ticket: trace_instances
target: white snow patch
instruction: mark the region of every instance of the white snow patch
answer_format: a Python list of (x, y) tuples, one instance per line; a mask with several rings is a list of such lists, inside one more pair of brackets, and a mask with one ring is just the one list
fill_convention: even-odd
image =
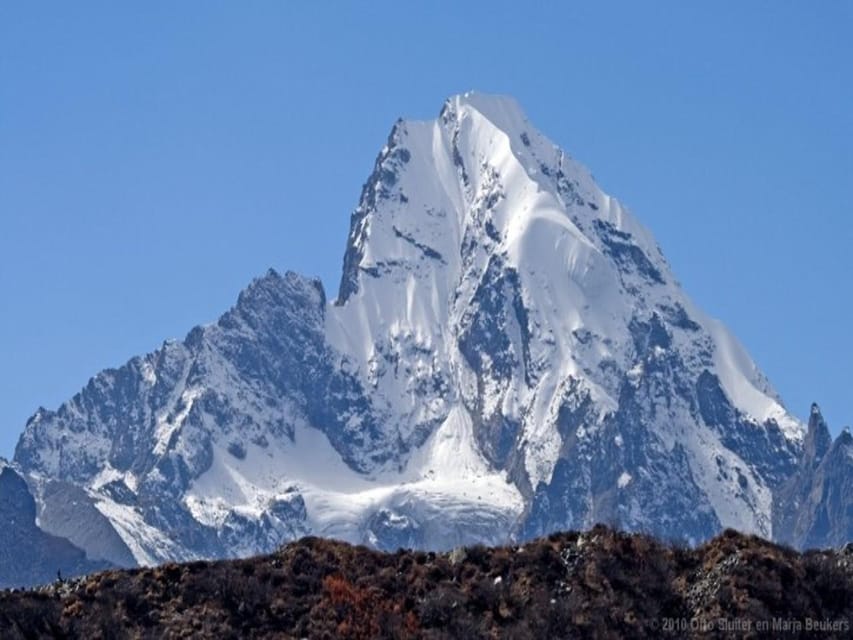
[(155, 370), (151, 363), (146, 359), (142, 361), (140, 367), (140, 371), (142, 375), (144, 381), (150, 386), (154, 386), (157, 382), (157, 378)]
[(714, 354), (715, 370), (726, 393), (735, 406), (762, 423), (772, 419), (777, 423), (787, 438), (797, 441), (802, 441), (805, 435), (805, 426), (787, 412), (777, 398), (775, 393), (764, 380), (754, 363), (739, 343), (719, 321), (710, 319), (704, 324), (714, 338), (715, 346)]
[(161, 531), (145, 522), (142, 515), (129, 506), (119, 504), (99, 494), (92, 494), (96, 498), (95, 506), (111, 523), (118, 534), (130, 550), (137, 562), (142, 566), (152, 566), (168, 560), (183, 561), (198, 559), (192, 554), (188, 554), (171, 540)]
[(215, 448), (213, 464), (188, 490), (185, 502), (195, 518), (206, 524), (215, 525), (221, 522), (230, 510), (240, 509), (245, 513), (260, 514), (269, 502), (284, 490), (297, 489), (305, 501), (311, 530), (317, 534), (359, 542), (364, 520), (382, 507), (398, 505), (407, 495), (443, 507), (447, 519), (486, 506), (516, 518), (523, 508), (521, 495), (504, 473), (492, 471), (475, 446), (470, 417), (464, 408), (455, 407), (441, 426), (412, 457), (402, 473), (388, 472), (372, 478), (360, 474), (347, 467), (322, 431), (302, 424), (296, 428), (294, 442), (275, 443), (265, 449), (249, 444), (244, 460), (235, 458), (219, 447)]
[(174, 432), (180, 428), (188, 415), (196, 399), (202, 395), (204, 389), (198, 388), (187, 389), (181, 394), (179, 402), (180, 410), (174, 415), (166, 414), (159, 417), (154, 433), (155, 441), (155, 445), (153, 451), (155, 455), (161, 455), (165, 453), (168, 447), (169, 442)]

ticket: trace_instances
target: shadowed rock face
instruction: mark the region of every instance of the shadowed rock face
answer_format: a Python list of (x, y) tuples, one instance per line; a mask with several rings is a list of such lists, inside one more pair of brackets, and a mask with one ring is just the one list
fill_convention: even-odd
[(777, 503), (779, 539), (800, 548), (815, 548), (844, 545), (853, 539), (853, 506), (851, 500), (853, 489), (853, 438), (847, 428), (833, 441), (819, 408), (816, 404), (812, 406), (803, 452), (797, 472), (788, 482), (781, 492)]
[(338, 299), (329, 301), (319, 280), (272, 270), (252, 282), (221, 318), (120, 367), (100, 372), (75, 396), (54, 411), (40, 409), (26, 424), (14, 460), (33, 488), (43, 526), (115, 565), (263, 554), (305, 534), (319, 534), (388, 550), (404, 544), (436, 551), (467, 543), (499, 544), (604, 522), (699, 544), (727, 527), (812, 546), (850, 539), (850, 467), (844, 442), (829, 443), (825, 427), (808, 429), (791, 415), (735, 337), (695, 306), (683, 290), (650, 233), (616, 200), (601, 190), (587, 171), (537, 131), (511, 99), (469, 93), (449, 99), (433, 122), (398, 121), (380, 153), (352, 217)]
[(796, 541), (799, 546), (805, 548), (819, 548), (828, 545), (839, 546), (850, 542), (853, 529), (853, 508), (851, 508), (851, 497), (853, 493), (853, 439), (848, 431), (843, 431), (835, 441), (816, 471), (808, 501), (807, 513), (804, 519), (808, 524), (801, 539)]
[(87, 548), (87, 556), (93, 560), (105, 562), (118, 567), (132, 567), (137, 565), (132, 553), (104, 515), (94, 506), (92, 498), (77, 485), (60, 481), (47, 481), (42, 484), (38, 503), (39, 511), (39, 527), (47, 533), (66, 539), (74, 545)]
[(57, 578), (57, 572), (64, 576), (75, 576), (107, 567), (109, 563), (101, 561), (89, 561), (83, 551), (64, 539), (46, 533), (36, 525), (36, 505), (24, 479), (9, 466), (0, 466), (0, 555), (0, 588), (17, 587), (51, 582)]
[(849, 638), (853, 603), (853, 555), (849, 552), (812, 552), (804, 554), (729, 530), (696, 549), (668, 546), (646, 536), (624, 534), (599, 526), (586, 533), (558, 533), (520, 545), (491, 548), (476, 546), (441, 554), (402, 550), (388, 554), (316, 538), (306, 538), (269, 555), (244, 560), (171, 564), (152, 569), (106, 572), (32, 592), (0, 593), (0, 636), (11, 639), (47, 635), (75, 638), (95, 637), (111, 629), (134, 637), (457, 638), (548, 638), (569, 637), (624, 638), (747, 637), (746, 628), (720, 627), (721, 621), (742, 625), (784, 620), (806, 625), (806, 619), (822, 624), (820, 637)]

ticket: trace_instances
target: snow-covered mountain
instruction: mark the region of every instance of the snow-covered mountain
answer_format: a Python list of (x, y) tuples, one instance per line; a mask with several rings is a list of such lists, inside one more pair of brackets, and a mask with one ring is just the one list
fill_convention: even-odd
[(120, 564), (251, 554), (310, 532), (390, 549), (399, 546), (442, 548), (473, 542), (494, 543), (602, 522), (698, 541), (727, 526), (772, 537), (805, 465), (807, 428), (792, 416), (736, 339), (719, 322), (704, 315), (683, 292), (650, 233), (616, 200), (600, 190), (590, 173), (537, 131), (512, 99), (471, 93), (448, 99), (436, 120), (396, 122), (352, 215), (339, 294), (329, 301), (319, 280), (271, 271), (252, 283), (222, 318), (117, 369), (101, 372), (57, 411), (39, 410), (27, 423), (14, 459), (31, 486), (43, 530), (69, 539), (92, 557)]

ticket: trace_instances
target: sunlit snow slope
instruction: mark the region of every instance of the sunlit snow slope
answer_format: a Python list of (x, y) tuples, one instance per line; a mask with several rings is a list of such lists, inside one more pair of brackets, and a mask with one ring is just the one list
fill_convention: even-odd
[[(39, 495), (57, 483), (81, 488), (139, 562), (258, 553), (306, 532), (389, 548), (404, 546), (443, 548), (474, 541), (493, 543), (601, 522), (699, 541), (726, 526), (773, 536), (774, 497), (797, 471), (806, 428), (789, 414), (744, 350), (720, 323), (705, 316), (684, 294), (652, 237), (618, 201), (602, 192), (587, 171), (535, 130), (512, 99), (478, 94), (451, 97), (435, 121), (397, 121), (375, 164), (352, 218), (338, 297), (329, 301), (318, 281), (272, 271), (251, 284), (218, 323), (194, 329), (186, 338), (93, 378), (84, 390), (56, 411), (41, 410), (29, 421), (14, 458)], [(58, 535), (68, 535), (74, 514), (44, 518)], [(41, 501), (45, 517), (58, 509)]]

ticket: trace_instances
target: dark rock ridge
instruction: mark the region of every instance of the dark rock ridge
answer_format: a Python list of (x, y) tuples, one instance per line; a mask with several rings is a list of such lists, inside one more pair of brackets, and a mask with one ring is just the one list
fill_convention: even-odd
[(851, 541), (853, 533), (853, 441), (849, 429), (844, 429), (834, 442), (818, 407), (815, 403), (812, 407), (804, 448), (797, 471), (784, 487), (777, 504), (779, 540), (802, 548), (813, 548), (826, 545), (841, 546)]
[(418, 551), (383, 553), (316, 538), (306, 538), (269, 555), (244, 560), (171, 564), (152, 569), (109, 571), (31, 591), (0, 593), (0, 636), (10, 639), (38, 637), (88, 638), (107, 637), (118, 632), (127, 637), (262, 638), (677, 638), (799, 637), (849, 638), (853, 603), (853, 551), (799, 552), (729, 530), (696, 549), (669, 546), (643, 535), (618, 533), (599, 525), (587, 533), (558, 533), (520, 545), (492, 548), (474, 546), (442, 554)]

